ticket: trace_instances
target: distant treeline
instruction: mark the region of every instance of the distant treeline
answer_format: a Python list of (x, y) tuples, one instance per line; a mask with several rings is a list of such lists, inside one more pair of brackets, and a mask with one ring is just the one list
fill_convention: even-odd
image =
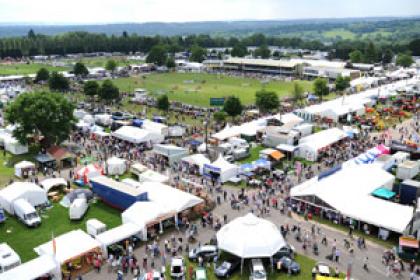
[[(223, 48), (239, 46), (277, 46), (287, 48), (294, 48), (329, 51), (332, 58), (348, 59), (351, 52), (358, 50), (364, 52), (367, 48), (371, 48), (373, 42), (366, 40), (343, 40), (330, 44), (325, 45), (320, 40), (304, 40), (300, 38), (276, 37), (269, 37), (262, 34), (256, 34), (245, 37), (214, 37), (207, 35), (171, 36), (172, 37), (158, 36), (141, 36), (134, 34), (130, 34), (123, 32), (121, 36), (82, 32), (71, 32), (60, 35), (50, 36), (35, 34), (31, 29), (26, 36), (5, 38), (0, 39), (0, 56), (3, 58), (8, 57), (19, 58), (23, 56), (48, 55), (62, 55), (80, 53), (107, 52), (116, 52), (127, 53), (141, 52), (146, 53), (150, 51), (154, 45), (162, 45), (170, 53), (189, 50), (195, 45), (206, 48)], [(409, 51), (414, 55), (420, 55), (419, 39), (409, 43), (402, 43), (391, 41), (386, 44), (374, 44), (376, 54), (374, 62), (381, 60), (381, 55), (386, 50), (395, 53)]]

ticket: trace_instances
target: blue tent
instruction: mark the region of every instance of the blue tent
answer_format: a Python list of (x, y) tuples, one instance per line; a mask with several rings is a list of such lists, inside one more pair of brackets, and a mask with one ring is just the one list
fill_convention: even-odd
[(132, 123), (133, 126), (138, 127), (142, 127), (143, 124), (143, 120), (138, 119), (134, 119)]
[(244, 174), (248, 172), (254, 171), (256, 169), (256, 165), (252, 163), (245, 163), (240, 166), (241, 173)]
[(270, 161), (269, 161), (265, 159), (261, 158), (257, 160), (253, 163), (259, 168), (271, 169), (271, 165)]

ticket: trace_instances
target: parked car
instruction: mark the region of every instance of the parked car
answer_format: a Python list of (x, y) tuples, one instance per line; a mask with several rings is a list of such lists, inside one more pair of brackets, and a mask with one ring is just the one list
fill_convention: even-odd
[(294, 259), (295, 253), (295, 248), (291, 245), (287, 245), (283, 247), (277, 252), (273, 255), (273, 262), (276, 263), (283, 257), (288, 257), (292, 259)]
[(69, 216), (70, 220), (78, 220), (82, 219), (86, 212), (87, 212), (89, 205), (86, 198), (76, 198), (72, 203), (69, 208)]
[(240, 264), (240, 260), (238, 259), (233, 259), (231, 260), (225, 261), (220, 264), (215, 270), (215, 275), (218, 277), (222, 278), (226, 278), (230, 277), (233, 273), (234, 272), (239, 268)]
[(192, 260), (199, 260), (197, 259), (201, 256), (203, 259), (204, 260), (208, 260), (213, 258), (218, 255), (218, 251), (217, 246), (211, 245), (205, 245), (200, 247), (192, 249), (189, 253), (189, 259)]
[(183, 258), (181, 257), (173, 257), (171, 260), (170, 274), (172, 278), (176, 279), (183, 278), (185, 275), (185, 263)]
[(201, 267), (197, 267), (195, 271), (194, 278), (194, 280), (207, 280), (207, 277), (205, 268)]
[(266, 280), (267, 278), (266, 272), (261, 259), (253, 259), (251, 260), (250, 273), (250, 280)]
[(288, 272), (290, 271), (291, 274), (296, 274), (300, 273), (300, 265), (296, 262), (291, 259), (291, 258), (284, 256), (276, 263), (276, 267), (278, 270), (282, 270)]
[(327, 264), (320, 262), (318, 262), (313, 269), (312, 272), (313, 275), (317, 275), (329, 277), (331, 276), (331, 272), (330, 268)]

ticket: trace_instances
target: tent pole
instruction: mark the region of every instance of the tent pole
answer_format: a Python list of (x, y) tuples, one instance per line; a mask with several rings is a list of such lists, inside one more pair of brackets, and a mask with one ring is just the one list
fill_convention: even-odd
[(274, 267), (273, 258), (271, 255), (270, 259), (271, 267), (271, 271), (273, 274), (274, 268), (273, 270)]
[(241, 258), (241, 277), (243, 273), (243, 266), (244, 260), (245, 259)]

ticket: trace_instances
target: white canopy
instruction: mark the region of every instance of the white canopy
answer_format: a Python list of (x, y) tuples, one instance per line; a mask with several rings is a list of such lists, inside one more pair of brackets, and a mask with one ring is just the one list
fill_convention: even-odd
[(286, 245), (286, 243), (278, 228), (271, 222), (267, 220), (259, 218), (250, 213), (242, 217), (238, 217), (222, 227), (216, 234), (218, 246), (221, 250), (228, 252), (242, 258), (271, 257), (280, 249)]
[(238, 174), (239, 170), (238, 166), (234, 164), (232, 164), (227, 161), (220, 155), (219, 155), (218, 159), (212, 163), (210, 164), (204, 164), (204, 172), (205, 174), (218, 173), (219, 175), (220, 181), (223, 183), (227, 181), (231, 178), (236, 176)]
[(155, 144), (153, 147), (153, 152), (160, 155), (167, 157), (169, 161), (169, 164), (172, 165), (173, 163), (177, 163), (180, 159), (188, 155), (188, 149), (181, 147), (180, 147), (173, 145)]
[[(57, 237), (55, 237), (56, 249), (55, 259), (61, 264), (65, 263), (73, 258), (80, 256), (93, 251), (100, 248), (100, 243), (89, 235), (80, 229), (71, 231)], [(39, 256), (47, 255), (54, 256), (53, 246), (53, 242), (50, 241), (33, 249)]]
[(162, 183), (170, 181), (168, 180), (170, 179), (166, 176), (152, 170), (147, 170), (139, 175), (139, 181), (142, 182), (157, 182)]
[(162, 136), (167, 136), (169, 132), (169, 127), (164, 124), (151, 121), (151, 120), (146, 119), (142, 121), (142, 128), (148, 131), (156, 133)]
[(142, 164), (137, 162), (133, 164), (132, 163), (130, 170), (133, 173), (139, 176), (139, 175), (147, 170), (148, 170), (148, 168)]
[(217, 140), (223, 141), (229, 138), (234, 136), (238, 136), (241, 134), (239, 126), (236, 126), (230, 127), (229, 124), (226, 124), (225, 128), (222, 130), (212, 135), (212, 138), (219, 139)]
[(380, 199), (371, 195), (372, 192), (381, 187), (385, 187), (391, 189), (394, 181), (394, 176), (387, 172), (377, 165), (350, 165), (327, 177), (320, 179), (316, 177), (296, 186), (291, 189), (291, 196), (295, 198), (313, 196), (317, 197), (345, 216), (370, 224), (385, 228), (402, 234), (410, 222), (413, 215), (413, 208), (396, 203)]
[(48, 193), (51, 188), (58, 186), (67, 186), (67, 181), (63, 178), (47, 178), (40, 182), (41, 187)]
[(143, 143), (159, 143), (163, 142), (164, 138), (164, 136), (158, 133), (143, 129), (132, 126), (124, 126), (112, 133), (112, 137), (113, 136), (121, 140), (136, 144)]
[(106, 162), (106, 166), (107, 174), (110, 175), (122, 175), (125, 173), (126, 169), (126, 161), (123, 159), (115, 157), (110, 157)]
[(205, 155), (201, 154), (195, 154), (182, 158), (182, 161), (187, 163), (190, 165), (195, 165), (199, 167), (199, 171), (201, 175), (203, 172), (203, 168), (205, 164), (210, 164), (210, 161)]
[(11, 136), (8, 136), (3, 138), (4, 142), (4, 146), (5, 150), (15, 155), (19, 155), (27, 153), (29, 150), (27, 145), (23, 145), (19, 143), (19, 141), (15, 138)]
[(30, 280), (37, 279), (43, 276), (48, 275), (53, 275), (58, 280), (61, 275), (59, 266), (52, 256), (44, 255), (39, 257), (22, 264), (6, 272), (1, 274), (0, 277), (3, 280), (17, 280), (15, 279), (24, 280)]
[(16, 200), (22, 198), (26, 199), (31, 205), (35, 207), (47, 203), (48, 201), (47, 195), (45, 190), (41, 188), (37, 185), (33, 183), (27, 182), (15, 182), (5, 188), (0, 190), (0, 207), (7, 211), (7, 212), (14, 215), (13, 202)]
[(133, 223), (125, 223), (117, 227), (113, 228), (98, 235), (94, 237), (102, 246), (102, 250), (106, 258), (107, 252), (107, 247), (113, 244), (115, 244), (139, 233), (142, 229), (143, 228), (138, 225)]
[(18, 177), (22, 177), (24, 169), (25, 170), (35, 169), (35, 164), (31, 162), (27, 161), (22, 161), (14, 165), (15, 172), (15, 176)]
[(140, 226), (142, 229), (147, 227), (145, 226), (155, 220), (159, 217), (166, 214), (166, 213), (170, 212), (165, 206), (153, 201), (146, 201), (142, 202), (137, 202), (132, 205), (121, 214), (122, 219), (123, 223), (133, 223)]

